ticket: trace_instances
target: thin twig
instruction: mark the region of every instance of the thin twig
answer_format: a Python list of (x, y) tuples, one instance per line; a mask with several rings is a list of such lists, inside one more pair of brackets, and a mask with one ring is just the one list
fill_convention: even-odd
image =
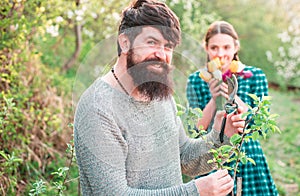
[[(237, 148), (238, 153), (237, 155), (237, 159), (235, 164), (234, 173), (233, 180), (236, 181), (236, 177), (238, 165), (240, 161), (239, 157), (240, 157), (242, 146), (244, 142), (244, 139), (247, 134), (246, 135), (245, 130), (248, 124), (252, 121), (253, 117), (257, 114), (260, 108), (258, 107), (256, 111), (255, 110), (255, 115), (253, 115), (245, 122), (245, 126), (243, 128), (241, 142), (240, 142), (238, 147)], [(233, 190), (231, 195), (234, 196), (234, 192)]]
[[(64, 185), (66, 182), (70, 174), (70, 169), (72, 165), (74, 156), (74, 147), (72, 144), (71, 156), (69, 160), (68, 168), (69, 168), (63, 181), (62, 185)], [(58, 194), (59, 193), (63, 190), (58, 190)]]

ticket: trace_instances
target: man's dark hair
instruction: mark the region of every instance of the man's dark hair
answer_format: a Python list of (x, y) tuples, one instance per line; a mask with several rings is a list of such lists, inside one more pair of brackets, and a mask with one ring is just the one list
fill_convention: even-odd
[[(131, 44), (134, 40), (141, 32), (143, 27), (148, 26), (152, 26), (160, 31), (165, 39), (171, 42), (175, 46), (180, 43), (181, 32), (180, 25), (179, 21), (177, 17), (169, 7), (165, 4), (161, 2), (154, 0), (136, 0), (128, 7), (122, 12), (122, 19), (119, 28), (119, 35), (123, 33), (128, 36)], [(121, 49), (118, 42), (118, 54), (120, 57)]]

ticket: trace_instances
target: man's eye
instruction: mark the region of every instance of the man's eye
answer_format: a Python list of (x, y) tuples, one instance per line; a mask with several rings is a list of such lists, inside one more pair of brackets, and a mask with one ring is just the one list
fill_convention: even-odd
[(157, 43), (155, 41), (148, 41), (148, 44), (153, 46)]
[(167, 44), (165, 47), (165, 49), (169, 50), (173, 50), (174, 46), (171, 44)]

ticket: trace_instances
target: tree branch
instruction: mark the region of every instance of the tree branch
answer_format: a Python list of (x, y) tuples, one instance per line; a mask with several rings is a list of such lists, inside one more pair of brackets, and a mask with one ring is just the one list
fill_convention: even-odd
[[(71, 58), (65, 64), (62, 69), (64, 71), (66, 71), (72, 67), (78, 58), (79, 55), (81, 50), (82, 42), (82, 38), (81, 27), (82, 27), (80, 23), (76, 21), (74, 28), (75, 35), (76, 39), (75, 41), (76, 47), (75, 45), (75, 50)], [(76, 7), (79, 7), (80, 4), (80, 0), (76, 0)]]

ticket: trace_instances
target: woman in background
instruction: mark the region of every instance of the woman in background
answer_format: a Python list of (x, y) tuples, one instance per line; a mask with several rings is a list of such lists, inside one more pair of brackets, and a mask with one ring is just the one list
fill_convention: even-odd
[[(208, 57), (208, 61), (218, 58), (222, 64), (221, 70), (223, 74), (236, 74), (238, 81), (238, 88), (237, 95), (235, 99), (239, 105), (246, 109), (247, 108), (246, 103), (252, 107), (254, 106), (252, 99), (246, 94), (255, 94), (260, 98), (268, 95), (268, 85), (266, 77), (262, 70), (256, 67), (243, 65), (239, 60), (238, 53), (240, 47), (237, 33), (236, 32), (232, 25), (224, 21), (216, 21), (210, 25), (204, 39), (204, 46)], [(256, 196), (260, 195), (267, 196), (277, 196), (278, 194), (275, 184), (273, 180), (264, 154), (259, 141), (250, 140), (242, 145), (242, 151), (246, 152), (247, 156), (253, 159), (257, 163), (254, 165), (250, 162), (239, 165), (239, 171), (236, 176), (242, 177), (242, 196)], [(204, 118), (199, 119), (198, 126), (202, 125), (203, 129), (207, 129), (216, 109), (216, 105), (215, 101), (218, 96), (222, 96), (227, 99), (228, 98), (227, 85), (223, 82), (220, 86), (217, 79), (211, 79), (206, 83), (199, 75), (200, 71), (198, 70), (189, 76), (187, 84), (187, 97), (190, 107), (202, 109)], [(232, 70), (230, 66), (233, 60), (238, 61), (238, 73), (230, 73)], [(236, 163), (229, 163), (230, 166)], [(236, 193), (236, 186), (233, 191)], [(231, 171), (231, 175), (233, 176), (233, 171)]]

